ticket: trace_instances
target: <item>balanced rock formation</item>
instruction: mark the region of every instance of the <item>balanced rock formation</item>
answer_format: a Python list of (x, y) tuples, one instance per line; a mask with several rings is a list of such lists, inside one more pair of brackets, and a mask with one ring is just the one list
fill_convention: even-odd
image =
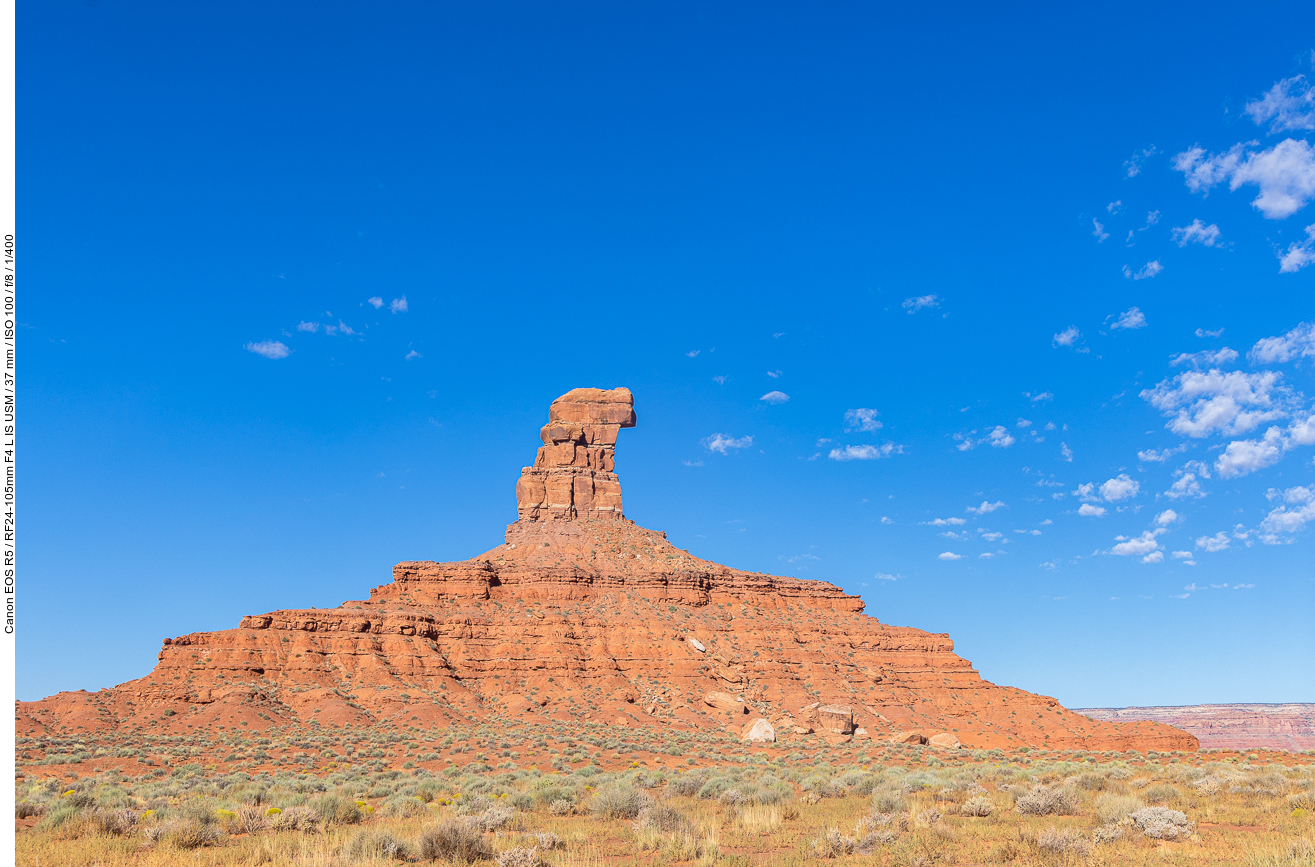
[(984, 681), (946, 635), (887, 625), (863, 613), (864, 602), (825, 582), (742, 571), (702, 559), (624, 518), (614, 456), (617, 432), (636, 423), (629, 390), (576, 389), (553, 402), (534, 466), (524, 470), (516, 486), (519, 520), (509, 526), (503, 544), (468, 561), (406, 561), (394, 567), (391, 581), (333, 609), (284, 610), (245, 617), (235, 629), (165, 638), (155, 669), (144, 678), (94, 693), (66, 693), (17, 706), (19, 735), (105, 730), (182, 735), (214, 725), (240, 725), (253, 732), (293, 722), (335, 727), (392, 724), (422, 728), (474, 722), (594, 721), (607, 724), (721, 732), (802, 742), (848, 740), (858, 728), (879, 741), (913, 730), (954, 733), (966, 748), (1020, 747), (1191, 750), (1197, 739), (1170, 726), (1149, 722), (1103, 723), (1061, 708), (1056, 700)]

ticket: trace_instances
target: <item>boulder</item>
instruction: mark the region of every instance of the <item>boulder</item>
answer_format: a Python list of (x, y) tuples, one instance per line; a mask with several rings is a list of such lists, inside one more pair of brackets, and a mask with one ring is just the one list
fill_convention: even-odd
[(746, 724), (740, 733), (745, 743), (759, 743), (774, 742), (776, 738), (775, 731), (769, 721), (763, 718), (758, 718), (750, 723)]
[(888, 739), (890, 743), (901, 744), (911, 744), (915, 745), (926, 744), (928, 740), (920, 731), (915, 730), (911, 731), (896, 732)]
[(706, 648), (699, 640), (691, 636), (687, 638), (687, 642), (696, 650), (701, 653), (705, 652)]
[(751, 711), (742, 698), (723, 692), (712, 691), (705, 694), (703, 700), (706, 705), (721, 710), (747, 714)]
[(857, 727), (854, 731), (854, 737), (862, 739), (866, 739), (870, 738), (870, 735), (866, 729), (862, 727)]
[(827, 731), (823, 731), (820, 736), (830, 745), (838, 745), (848, 743), (853, 740), (852, 736), (848, 734), (843, 734)]
[(817, 710), (820, 705), (819, 701), (803, 706), (799, 711), (798, 716), (798, 722), (800, 726), (808, 728), (810, 732), (814, 730), (818, 727), (819, 723)]
[(949, 749), (958, 749), (962, 746), (958, 737), (951, 733), (943, 732), (929, 737), (926, 741), (930, 746)]
[(853, 712), (852, 707), (845, 705), (821, 705), (816, 709), (819, 728), (833, 733), (847, 735), (852, 733), (854, 729)]

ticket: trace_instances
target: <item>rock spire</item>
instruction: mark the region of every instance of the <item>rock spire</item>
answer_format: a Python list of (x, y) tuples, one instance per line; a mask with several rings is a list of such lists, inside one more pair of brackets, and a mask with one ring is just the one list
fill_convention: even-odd
[(554, 400), (549, 409), (549, 421), (540, 431), (542, 443), (533, 466), (524, 468), (516, 486), (519, 519), (527, 522), (623, 518), (619, 479), (615, 472), (615, 447), (619, 429), (636, 425), (632, 393), (627, 389), (576, 388)]

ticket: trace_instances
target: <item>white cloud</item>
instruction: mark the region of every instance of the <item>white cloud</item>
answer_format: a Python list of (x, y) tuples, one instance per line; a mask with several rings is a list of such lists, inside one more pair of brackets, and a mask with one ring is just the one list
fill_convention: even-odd
[(1033, 423), (1029, 420), (1020, 417), (1016, 423), (1016, 427), (1021, 428), (1026, 428), (1030, 427)]
[(1000, 448), (1007, 448), (1015, 442), (1014, 438), (1003, 425), (998, 425), (991, 430), (987, 436), (986, 440), (990, 446)]
[(1288, 332), (1280, 336), (1264, 338), (1257, 342), (1247, 355), (1252, 364), (1263, 364), (1284, 363), (1300, 357), (1315, 357), (1315, 323), (1307, 323), (1303, 322)]
[(1073, 452), (1067, 444), (1062, 442), (1061, 445), (1061, 459), (1067, 462), (1072, 462)]
[(1054, 399), (1054, 393), (1047, 391), (1034, 394), (1026, 391), (1023, 396), (1027, 397), (1031, 402), (1036, 403), (1046, 401), (1050, 401)]
[[(1117, 544), (1111, 549), (1111, 553), (1121, 556), (1140, 556), (1144, 557), (1161, 549), (1156, 537), (1165, 531), (1161, 529), (1144, 531), (1140, 536), (1131, 538), (1123, 536), (1116, 537)], [(1155, 562), (1149, 560), (1143, 562)]]
[(1150, 450), (1139, 450), (1137, 454), (1138, 460), (1142, 462), (1164, 462), (1174, 455), (1188, 449), (1185, 443), (1176, 448), (1168, 448), (1160, 450), (1148, 449)]
[(1171, 509), (1167, 509), (1159, 514), (1156, 519), (1156, 523), (1161, 526), (1167, 526), (1179, 520), (1180, 515)]
[(317, 332), (321, 326), (319, 322), (312, 322), (300, 321), (297, 326), (297, 331), (313, 333)]
[(1126, 178), (1134, 178), (1140, 173), (1143, 163), (1152, 156), (1158, 153), (1158, 149), (1153, 145), (1135, 153), (1123, 163)]
[(1118, 214), (1123, 208), (1123, 204), (1121, 200), (1117, 200), (1107, 204), (1106, 211), (1112, 215)]
[(1184, 467), (1175, 471), (1176, 480), (1164, 495), (1171, 499), (1197, 498), (1204, 497), (1205, 493), (1202, 489), (1198, 479), (1209, 479), (1208, 467), (1198, 461), (1189, 461)]
[(736, 438), (720, 433), (715, 433), (709, 437), (704, 439), (702, 443), (707, 449), (725, 455), (732, 450), (746, 448), (752, 445), (754, 436), (748, 436)]
[(1096, 517), (1103, 516), (1107, 510), (1103, 507), (1093, 505), (1089, 503), (1083, 503), (1078, 510), (1079, 516), (1092, 516)]
[(1156, 550), (1148, 554), (1142, 558), (1142, 562), (1149, 564), (1158, 563), (1163, 561), (1164, 557), (1163, 551)]
[(773, 371), (767, 371), (766, 375), (773, 379), (778, 378), (782, 375), (782, 371), (778, 369)]
[(908, 298), (903, 301), (901, 306), (910, 314), (914, 313), (923, 308), (934, 308), (940, 306), (937, 295), (933, 294), (931, 295), (912, 297)]
[(773, 390), (761, 396), (759, 400), (770, 404), (777, 405), (788, 402), (789, 396), (783, 392)]
[(1194, 353), (1182, 353), (1170, 360), (1170, 366), (1181, 366), (1186, 364), (1196, 368), (1211, 367), (1232, 363), (1238, 358), (1238, 351), (1225, 347), (1217, 351), (1201, 351)]
[(952, 561), (962, 559), (962, 555), (947, 551), (938, 555), (938, 559), (946, 561)]
[(1132, 479), (1125, 473), (1108, 480), (1100, 487), (1102, 496), (1108, 501), (1117, 502), (1137, 495), (1140, 488), (1140, 483)]
[(1209, 247), (1215, 247), (1220, 245), (1220, 231), (1216, 223), (1207, 225), (1198, 218), (1185, 227), (1176, 227), (1171, 230), (1172, 239), (1177, 243), (1180, 248), (1192, 243), (1197, 243)]
[(700, 354), (701, 350), (696, 349), (696, 350), (689, 351), (685, 353), (689, 358), (695, 358)]
[(997, 501), (993, 503), (988, 501), (983, 501), (978, 507), (968, 507), (965, 511), (980, 515), (991, 513), (1001, 508), (1005, 508), (1006, 504), (1002, 501)]
[(865, 408), (847, 409), (844, 414), (845, 428), (847, 432), (856, 430), (870, 432), (883, 428), (883, 423), (875, 417), (880, 414), (875, 409)]
[(729, 379), (729, 376), (723, 375), (719, 375), (712, 377), (712, 380), (720, 385), (724, 385)]
[(423, 357), (421, 354), (414, 350), (410, 350), (404, 357), (404, 360), (415, 360)]
[(882, 573), (878, 572), (873, 577), (878, 580), (882, 580), (895, 581), (904, 576), (896, 574)]
[(372, 297), (367, 299), (367, 303), (371, 304), (375, 309), (383, 308), (384, 302), (381, 297)]
[(828, 455), (829, 459), (839, 461), (862, 460), (872, 460), (888, 457), (894, 454), (903, 454), (903, 446), (887, 443), (879, 447), (871, 445), (847, 445), (831, 450)]
[(1224, 333), (1225, 329), (1223, 327), (1213, 330), (1209, 330), (1201, 328), (1197, 328), (1194, 333), (1196, 337), (1200, 338), (1211, 337), (1219, 337)]
[(1304, 486), (1298, 486), (1283, 491), (1271, 490), (1269, 496), (1271, 500), (1281, 498), (1285, 503), (1272, 510), (1260, 524), (1261, 538), (1266, 544), (1277, 544), (1281, 541), (1280, 536), (1294, 534), (1303, 529), (1306, 524), (1315, 520), (1315, 492)]
[(920, 523), (926, 525), (937, 526), (958, 525), (962, 525), (966, 523), (965, 519), (957, 517), (951, 517), (949, 518), (939, 518), (929, 521)]
[(1315, 152), (1308, 142), (1288, 138), (1266, 151), (1247, 151), (1252, 147), (1258, 146), (1258, 142), (1239, 143), (1225, 153), (1208, 155), (1199, 145), (1177, 155), (1173, 161), (1173, 168), (1184, 173), (1187, 186), (1194, 192), (1207, 192), (1212, 187), (1227, 180), (1231, 191), (1243, 185), (1255, 185), (1261, 191), (1251, 204), (1269, 219), (1284, 219), (1304, 207), (1315, 195)]
[(1212, 553), (1221, 551), (1227, 549), (1230, 544), (1230, 540), (1225, 532), (1221, 531), (1212, 536), (1203, 536), (1197, 539), (1195, 543), (1196, 548)]
[(389, 307), (390, 311), (394, 314), (408, 312), (408, 303), (406, 297), (402, 296), (401, 298), (394, 299), (390, 302)]
[(1192, 552), (1188, 551), (1171, 551), (1171, 556), (1176, 559), (1181, 559), (1185, 560), (1193, 558)]
[(350, 336), (357, 334), (349, 325), (340, 320), (337, 326), (329, 325), (324, 326), (324, 334), (332, 336), (339, 334)]
[(893, 520), (886, 516), (884, 516), (880, 519), (880, 523), (884, 525), (890, 525), (895, 523)]
[(1052, 345), (1057, 347), (1062, 346), (1072, 347), (1080, 336), (1080, 331), (1075, 325), (1070, 327), (1054, 335), (1052, 339)]
[(1315, 89), (1307, 84), (1304, 76), (1298, 75), (1278, 82), (1259, 99), (1248, 102), (1243, 109), (1258, 126), (1269, 122), (1269, 134), (1291, 130), (1315, 130)]
[(1215, 468), (1222, 478), (1230, 478), (1244, 475), (1275, 464), (1283, 455), (1285, 444), (1281, 429), (1272, 425), (1260, 439), (1232, 441), (1216, 461)]
[(1145, 264), (1141, 269), (1134, 273), (1128, 265), (1123, 266), (1122, 271), (1125, 278), (1135, 280), (1140, 280), (1152, 278), (1156, 276), (1164, 270), (1159, 260), (1153, 260)]
[(274, 360), (286, 358), (292, 350), (280, 341), (265, 340), (258, 342), (251, 342), (244, 345), (245, 349), (268, 359)]
[(1147, 324), (1145, 316), (1135, 305), (1128, 310), (1119, 315), (1118, 319), (1111, 325), (1111, 329), (1124, 329), (1133, 330), (1145, 327)]
[(1292, 242), (1284, 253), (1280, 254), (1280, 273), (1295, 273), (1315, 261), (1315, 224), (1306, 227), (1307, 240)]
[(1180, 435), (1201, 438), (1217, 432), (1227, 435), (1243, 433), (1263, 423), (1286, 415), (1289, 402), (1287, 390), (1281, 386), (1282, 375), (1271, 371), (1250, 374), (1237, 371), (1226, 373), (1213, 369), (1208, 371), (1191, 371), (1161, 382), (1155, 388), (1143, 390), (1139, 395), (1172, 419), (1165, 427)]
[(1100, 244), (1109, 237), (1109, 233), (1105, 231), (1105, 227), (1096, 219), (1094, 217), (1092, 221), (1094, 226), (1093, 234), (1097, 239)]

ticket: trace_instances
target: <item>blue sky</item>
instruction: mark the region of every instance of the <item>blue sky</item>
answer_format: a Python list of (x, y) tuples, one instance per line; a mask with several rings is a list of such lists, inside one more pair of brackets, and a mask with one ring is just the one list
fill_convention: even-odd
[(986, 679), (1056, 696), (1070, 706), (1315, 700), (1315, 379), (1315, 75), (1308, 5), (1193, 5), (912, 9), (861, 4), (477, 4), (131, 4), (29, 3), (19, 7), (19, 234), (22, 270), (20, 698), (111, 685), (148, 672), (163, 637), (235, 626), (242, 614), (362, 598), (401, 559), (466, 559), (494, 546), (515, 514), (514, 478), (532, 459), (549, 401), (573, 386), (627, 386), (635, 392), (639, 427), (621, 433), (618, 464), (628, 516), (699, 555), (735, 566), (827, 580), (863, 596), (873, 617), (951, 635)]

